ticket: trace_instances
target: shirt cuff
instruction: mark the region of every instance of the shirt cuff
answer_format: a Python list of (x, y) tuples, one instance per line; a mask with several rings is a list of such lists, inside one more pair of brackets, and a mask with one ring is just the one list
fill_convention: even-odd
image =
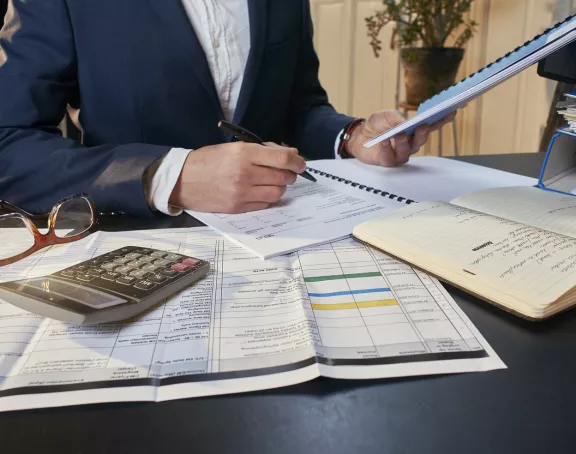
[(343, 132), (344, 132), (344, 129), (342, 129), (338, 134), (336, 137), (334, 148), (334, 151), (335, 159), (342, 159), (342, 158), (338, 152), (339, 147), (341, 142), (340, 137), (341, 137)]
[(150, 168), (146, 177), (146, 187), (147, 201), (151, 208), (170, 216), (178, 216), (183, 212), (183, 208), (175, 207), (169, 204), (169, 199), (177, 182), (187, 157), (191, 150), (179, 148), (172, 148), (165, 156), (154, 163), (154, 167)]

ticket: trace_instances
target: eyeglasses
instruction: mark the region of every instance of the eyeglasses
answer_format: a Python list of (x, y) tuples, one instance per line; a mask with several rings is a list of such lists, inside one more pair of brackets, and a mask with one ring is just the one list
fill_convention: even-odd
[[(94, 203), (90, 196), (86, 194), (78, 194), (63, 199), (56, 203), (49, 213), (38, 215), (31, 214), (22, 209), (15, 206), (9, 202), (0, 200), (0, 266), (8, 265), (24, 258), (48, 246), (73, 242), (81, 239), (98, 230), (98, 221)], [(43, 234), (37, 225), (47, 219), (47, 231)]]

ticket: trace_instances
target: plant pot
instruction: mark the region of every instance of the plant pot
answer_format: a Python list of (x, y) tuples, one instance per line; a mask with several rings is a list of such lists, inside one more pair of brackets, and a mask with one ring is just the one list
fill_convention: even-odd
[(401, 59), (403, 64), (406, 89), (406, 99), (407, 103), (416, 106), (454, 84), (459, 67), (464, 54), (464, 49), (460, 48), (447, 48), (407, 48), (401, 49)]

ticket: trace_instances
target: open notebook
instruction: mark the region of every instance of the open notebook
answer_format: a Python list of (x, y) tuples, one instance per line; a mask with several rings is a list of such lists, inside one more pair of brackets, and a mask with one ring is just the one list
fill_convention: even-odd
[(417, 267), (488, 302), (528, 319), (541, 320), (576, 305), (576, 197), (556, 193), (533, 187), (514, 187), (483, 190), (459, 197), (449, 203), (438, 201), (429, 201), (409, 206), (390, 214), (356, 226), (353, 233), (355, 238)]

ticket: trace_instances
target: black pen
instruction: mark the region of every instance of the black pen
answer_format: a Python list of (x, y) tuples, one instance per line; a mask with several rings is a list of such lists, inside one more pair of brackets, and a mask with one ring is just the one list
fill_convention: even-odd
[[(233, 134), (236, 139), (243, 142), (252, 143), (256, 143), (264, 146), (263, 140), (253, 133), (240, 126), (231, 123), (223, 120), (218, 123), (219, 127), (227, 130)], [(299, 175), (308, 180), (314, 182), (318, 181), (306, 170), (304, 172), (299, 174)]]

